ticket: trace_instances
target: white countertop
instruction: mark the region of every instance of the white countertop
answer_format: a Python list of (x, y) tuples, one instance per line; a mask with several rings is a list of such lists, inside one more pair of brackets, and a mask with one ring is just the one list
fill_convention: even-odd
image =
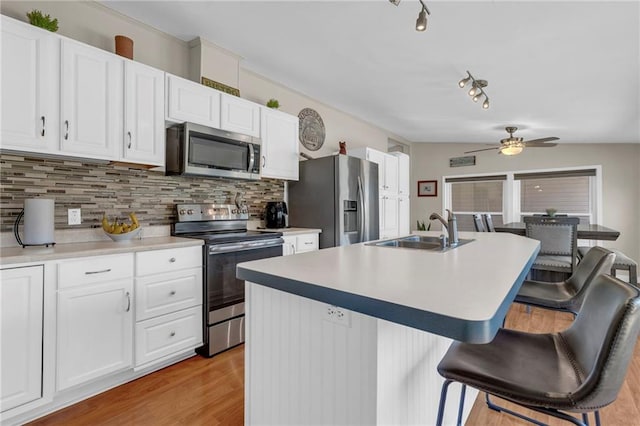
[[(455, 339), (480, 343), (492, 340), (539, 249), (539, 241), (507, 233), (461, 233), (459, 238), (471, 238), (475, 241), (446, 252), (436, 252), (404, 248), (379, 247), (362, 244), (327, 249), (290, 256), (265, 259), (243, 263), (238, 266), (238, 276), (243, 279), (380, 318), (444, 335)], [(438, 236), (440, 232), (417, 232), (418, 234)]]
[(173, 248), (196, 246), (203, 246), (203, 240), (165, 236), (130, 240), (125, 242), (101, 241), (61, 244), (57, 244), (52, 247), (37, 246), (0, 248), (0, 266), (24, 263), (39, 262), (68, 258), (103, 255)]
[(317, 233), (321, 233), (322, 231), (321, 229), (305, 228), (289, 227), (291, 228), (267, 228), (259, 227), (255, 229), (262, 232), (279, 232), (283, 234), (283, 236), (297, 235), (302, 234)]

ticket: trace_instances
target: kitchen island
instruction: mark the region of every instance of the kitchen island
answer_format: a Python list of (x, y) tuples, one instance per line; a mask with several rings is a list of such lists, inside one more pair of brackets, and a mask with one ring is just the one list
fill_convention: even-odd
[[(489, 342), (496, 333), (539, 249), (538, 241), (504, 233), (461, 233), (461, 238), (475, 239), (471, 243), (443, 252), (374, 246), (363, 244), (328, 249), (292, 256), (259, 260), (238, 265), (238, 277), (246, 280), (247, 336), (245, 371), (245, 422), (252, 424), (434, 424), (441, 383), (436, 367), (452, 339), (476, 343)], [(455, 404), (449, 404), (451, 414), (445, 418), (447, 423), (455, 421)], [(421, 233), (436, 236), (434, 232)]]

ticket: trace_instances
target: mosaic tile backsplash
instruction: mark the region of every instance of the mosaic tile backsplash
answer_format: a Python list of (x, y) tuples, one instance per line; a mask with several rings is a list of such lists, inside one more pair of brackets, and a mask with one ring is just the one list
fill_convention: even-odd
[[(143, 226), (168, 225), (175, 221), (174, 203), (233, 203), (237, 192), (242, 192), (250, 213), (250, 219), (262, 219), (265, 202), (275, 200), (282, 200), (284, 195), (284, 181), (272, 179), (249, 181), (225, 179), (208, 179), (197, 177), (165, 176), (163, 172), (144, 170), (118, 165), (87, 163), (77, 160), (41, 159), (9, 154), (0, 154), (0, 232), (12, 231), (15, 220), (23, 206), (23, 199), (39, 197), (55, 199), (55, 229), (99, 227), (104, 212), (110, 218), (118, 217), (125, 220), (130, 212), (135, 212)], [(67, 212), (68, 208), (82, 208), (82, 225), (67, 226)]]

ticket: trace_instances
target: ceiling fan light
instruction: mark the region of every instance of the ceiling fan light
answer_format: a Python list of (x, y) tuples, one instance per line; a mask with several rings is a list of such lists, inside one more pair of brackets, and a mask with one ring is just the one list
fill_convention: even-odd
[(512, 146), (507, 146), (500, 149), (500, 152), (504, 155), (513, 156), (511, 155), (516, 155), (522, 152), (523, 148), (522, 146), (516, 145), (510, 145)]
[(419, 15), (416, 22), (416, 31), (420, 31), (421, 32), (426, 30), (427, 24), (427, 20), (426, 11), (424, 7), (423, 7), (419, 13)]

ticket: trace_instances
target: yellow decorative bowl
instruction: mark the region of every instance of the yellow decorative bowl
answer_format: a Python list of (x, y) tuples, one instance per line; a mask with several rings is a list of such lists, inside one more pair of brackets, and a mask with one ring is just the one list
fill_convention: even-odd
[(142, 228), (138, 227), (132, 231), (126, 233), (118, 234), (113, 234), (105, 232), (106, 235), (110, 237), (113, 241), (118, 242), (126, 241), (130, 241), (138, 236)]

